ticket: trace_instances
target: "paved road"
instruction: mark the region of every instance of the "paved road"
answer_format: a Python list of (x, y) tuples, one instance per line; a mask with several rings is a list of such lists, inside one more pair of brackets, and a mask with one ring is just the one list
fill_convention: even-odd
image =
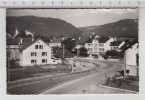
[[(122, 64), (118, 62), (102, 61), (102, 62), (95, 60), (93, 60), (93, 63), (97, 63), (98, 65), (98, 62), (101, 66), (102, 70), (99, 72), (95, 74), (87, 76), (88, 77), (85, 77), (69, 82), (63, 84), (50, 89), (43, 92), (40, 94), (78, 94), (89, 93), (94, 94), (101, 93), (105, 93), (106, 90), (99, 87), (97, 89), (97, 84), (105, 80), (106, 79), (105, 77), (105, 73), (107, 76), (111, 76), (115, 74), (115, 72), (123, 69), (123, 64)], [(108, 66), (111, 68), (106, 68)], [(98, 90), (98, 91), (93, 90), (95, 89)], [(109, 66), (111, 63), (111, 67)]]

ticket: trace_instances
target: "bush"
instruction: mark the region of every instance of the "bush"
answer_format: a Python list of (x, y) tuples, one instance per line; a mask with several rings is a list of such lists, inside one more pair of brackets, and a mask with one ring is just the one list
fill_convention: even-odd
[(10, 68), (12, 69), (17, 68), (21, 68), (21, 67), (18, 62), (19, 61), (13, 59), (11, 60), (10, 60), (9, 64), (10, 62)]
[(112, 57), (110, 58), (118, 59), (119, 58), (123, 58), (123, 53), (119, 52), (115, 50), (110, 50), (106, 51), (106, 53), (107, 59), (110, 55)]

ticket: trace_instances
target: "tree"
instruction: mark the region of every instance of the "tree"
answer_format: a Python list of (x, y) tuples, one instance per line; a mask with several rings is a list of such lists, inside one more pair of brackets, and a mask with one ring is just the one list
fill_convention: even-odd
[(80, 55), (83, 56), (87, 56), (87, 49), (85, 47), (81, 47), (80, 50)]
[(70, 51), (72, 51), (72, 49), (76, 46), (76, 42), (73, 40), (71, 39), (73, 38), (68, 38), (64, 40), (63, 39), (62, 44), (64, 44), (65, 48), (66, 49)]
[(16, 37), (16, 38), (20, 37), (21, 38), (27, 38), (26, 32), (22, 30)]

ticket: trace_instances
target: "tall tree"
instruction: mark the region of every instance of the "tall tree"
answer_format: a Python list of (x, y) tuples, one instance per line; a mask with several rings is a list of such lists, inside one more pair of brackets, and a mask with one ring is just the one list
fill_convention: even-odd
[(80, 50), (80, 55), (83, 56), (87, 56), (87, 49), (85, 47), (81, 47)]
[(76, 46), (76, 42), (73, 40), (71, 39), (73, 38), (69, 38), (65, 39), (63, 42), (62, 40), (62, 44), (64, 44), (65, 48), (66, 49), (70, 51), (72, 51), (72, 49)]

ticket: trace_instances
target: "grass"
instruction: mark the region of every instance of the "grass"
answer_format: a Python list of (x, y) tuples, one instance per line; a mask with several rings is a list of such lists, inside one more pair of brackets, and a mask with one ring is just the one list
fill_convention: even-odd
[(63, 64), (64, 65), (60, 64), (58, 65), (54, 65), (57, 67), (53, 68), (50, 68), (48, 67), (53, 65), (39, 66), (28, 66), (24, 68), (12, 69), (10, 71), (10, 81), (13, 81), (21, 79), (36, 77), (37, 76), (48, 75), (52, 74), (51, 75), (58, 73), (56, 74), (63, 73), (68, 73), (72, 70), (67, 66), (69, 65)]
[(37, 94), (41, 92), (47, 90), (45, 89), (49, 89), (57, 85), (58, 84), (71, 80), (78, 78), (85, 75), (90, 75), (90, 74), (89, 70), (88, 72), (80, 73), (80, 72), (73, 74), (65, 76), (57, 77), (50, 79), (46, 79), (42, 81), (36, 82), (30, 84), (26, 84), (21, 86), (16, 86), (18, 87), (11, 88), (7, 90), (9, 92), (7, 93), (14, 94), (30, 94), (28, 95), (33, 94)]

